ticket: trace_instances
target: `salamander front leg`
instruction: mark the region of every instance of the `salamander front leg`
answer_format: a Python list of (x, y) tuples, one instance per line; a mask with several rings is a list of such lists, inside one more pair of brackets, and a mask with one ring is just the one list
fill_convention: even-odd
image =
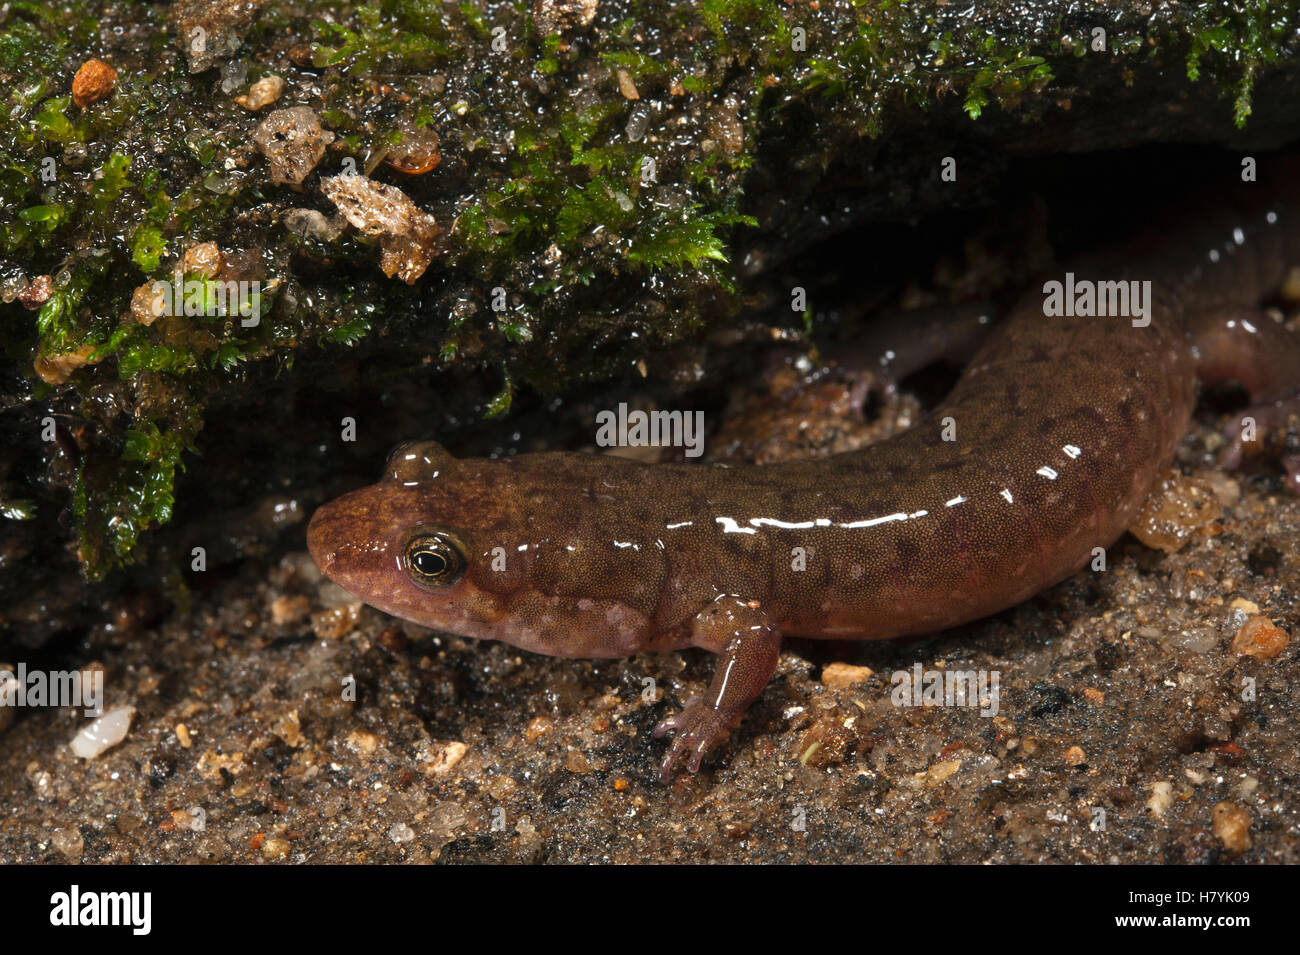
[(840, 352), (837, 358), (838, 366), (851, 374), (855, 381), (850, 394), (851, 409), (861, 414), (869, 396), (876, 394), (886, 412), (894, 412), (900, 400), (898, 382), (937, 361), (963, 366), (987, 337), (996, 311), (987, 303), (968, 303), (958, 305), (929, 306), (906, 310), (887, 310), (877, 315), (862, 331), (853, 344)]
[[(1233, 419), (1225, 429), (1225, 447), (1222, 457), (1223, 466), (1233, 469), (1239, 466), (1247, 450), (1262, 445), (1264, 437), (1271, 433), (1286, 433), (1290, 436), (1284, 440), (1284, 444), (1294, 441), (1294, 435), (1300, 434), (1300, 427), (1295, 426), (1300, 420), (1300, 396), (1247, 408)], [(1286, 473), (1285, 486), (1293, 493), (1300, 494), (1300, 453), (1284, 452), (1277, 456)]]
[(693, 644), (721, 654), (710, 687), (704, 697), (692, 697), (681, 712), (660, 722), (654, 730), (655, 738), (661, 737), (669, 730), (677, 731), (673, 743), (661, 765), (660, 781), (668, 782), (677, 759), (686, 756), (689, 771), (696, 772), (704, 755), (733, 723), (737, 722), (751, 703), (762, 691), (774, 673), (779, 656), (781, 635), (758, 603), (725, 594), (696, 616), (693, 625)]
[[(1244, 452), (1261, 447), (1268, 433), (1279, 433), (1300, 420), (1300, 336), (1290, 331), (1266, 311), (1243, 311), (1225, 314), (1206, 314), (1195, 317), (1192, 326), (1198, 362), (1198, 377), (1207, 385), (1236, 379), (1249, 391), (1252, 406), (1235, 415), (1225, 429), (1225, 447), (1222, 457), (1223, 466), (1234, 469), (1240, 465)], [(1300, 455), (1284, 451), (1280, 459), (1287, 472), (1287, 487), (1300, 494)]]

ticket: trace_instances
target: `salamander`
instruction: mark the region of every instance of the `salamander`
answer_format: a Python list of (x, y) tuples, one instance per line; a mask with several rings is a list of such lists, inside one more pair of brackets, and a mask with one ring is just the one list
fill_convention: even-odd
[[(666, 781), (680, 761), (697, 772), (701, 759), (756, 698), (775, 672), (783, 636), (865, 641), (942, 630), (1018, 604), (1079, 570), (1127, 529), (1188, 428), (1200, 383), (1241, 380), (1254, 404), (1229, 426), (1226, 461), (1234, 466), (1257, 429), (1284, 425), (1300, 408), (1300, 339), (1262, 308), (1300, 257), (1300, 164), (1261, 159), (1259, 182), (1235, 182), (1223, 201), (1165, 223), (1126, 243), (1074, 260), (1041, 287), (1036, 282), (990, 331), (947, 397), (913, 428), (871, 447), (818, 460), (755, 466), (648, 464), (597, 454), (551, 452), (492, 459), (455, 458), (434, 441), (406, 442), (390, 455), (382, 480), (319, 507), (306, 530), (309, 550), (323, 573), (372, 607), (432, 628), (553, 656), (603, 658), (699, 646), (720, 656), (709, 690), (657, 725), (654, 736), (676, 732), (659, 772)], [(1300, 488), (1300, 457), (1286, 461), (1290, 488)]]

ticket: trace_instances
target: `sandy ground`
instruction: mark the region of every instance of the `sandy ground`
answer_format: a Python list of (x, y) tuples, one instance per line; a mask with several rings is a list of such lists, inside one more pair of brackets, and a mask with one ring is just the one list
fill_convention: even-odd
[[(124, 742), (89, 761), (73, 755), (66, 744), (87, 721), (72, 709), (22, 711), (0, 737), (0, 862), (489, 862), (696, 861), (1044, 862), (1297, 862), (1300, 831), (1300, 664), (1294, 643), (1300, 587), (1300, 502), (1282, 492), (1275, 470), (1229, 477), (1211, 464), (1212, 430), (1201, 425), (1181, 449), (1180, 466), (1213, 485), (1224, 514), (1195, 531), (1180, 552), (1164, 554), (1127, 537), (1112, 549), (1106, 572), (1084, 572), (1017, 608), (933, 638), (873, 644), (790, 642), (768, 691), (698, 776), (655, 781), (665, 742), (650, 739), (652, 725), (708, 681), (713, 660), (696, 651), (599, 662), (556, 660), (424, 631), (358, 605), (319, 576), (303, 548), (301, 522), (288, 530), (275, 556), (248, 559), (152, 626), (134, 620), (128, 605), (111, 609), (75, 655), (104, 672), (107, 706), (132, 705), (136, 714)], [(851, 413), (840, 386), (823, 382), (791, 400), (760, 391), (738, 404), (713, 447), (752, 456), (746, 434), (767, 435), (763, 457), (836, 449), (878, 436)], [(894, 706), (892, 674), (917, 666), (924, 671), (985, 671), (998, 677), (997, 715), (969, 706)], [(1269, 617), (1281, 627), (1252, 642), (1238, 632), (1251, 616)]]

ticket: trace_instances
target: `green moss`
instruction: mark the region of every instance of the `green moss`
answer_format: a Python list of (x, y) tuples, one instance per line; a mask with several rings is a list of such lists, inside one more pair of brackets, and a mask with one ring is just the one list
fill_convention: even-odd
[(107, 268), (105, 257), (96, 257), (81, 261), (75, 270), (61, 271), (55, 278), (52, 294), (36, 314), (36, 326), (42, 351), (49, 356), (65, 352), (84, 344), (94, 331), (82, 318), (80, 305)]
[(42, 205), (30, 207), (19, 212), (19, 218), (26, 222), (37, 226), (51, 233), (66, 221), (70, 211), (68, 206), (56, 204), (54, 205)]
[(313, 46), (313, 60), (316, 66), (325, 67), (346, 64), (351, 70), (370, 71), (388, 68), (394, 65), (407, 69), (426, 67), (442, 62), (453, 55), (453, 49), (442, 39), (446, 34), (441, 17), (436, 15), (428, 3), (385, 3), (367, 4), (356, 9), (358, 27), (354, 30), (339, 23), (319, 21), (313, 25), (322, 39)]
[(511, 406), (514, 394), (514, 384), (508, 377), (501, 390), (488, 402), (484, 417), (491, 418), (496, 417), (507, 412)]
[(676, 216), (664, 217), (645, 239), (633, 243), (627, 254), (628, 261), (654, 269), (668, 267), (702, 269), (708, 267), (710, 260), (724, 263), (729, 261), (722, 235), (738, 224), (757, 226), (757, 220), (750, 216), (724, 212), (705, 213), (698, 207), (693, 207)]
[(963, 108), (971, 119), (977, 119), (992, 97), (1001, 103), (1032, 88), (1045, 85), (1051, 80), (1052, 73), (1044, 58), (1037, 56), (1010, 56), (996, 52), (996, 45), (990, 37), (991, 55), (988, 65), (981, 67), (969, 81)]
[(1205, 62), (1211, 62), (1214, 79), (1220, 79), (1236, 70), (1237, 76), (1229, 84), (1234, 93), (1234, 121), (1238, 128), (1244, 127), (1251, 113), (1254, 82), (1261, 68), (1276, 61), (1286, 42), (1295, 35), (1297, 10), (1294, 3), (1271, 0), (1245, 0), (1231, 5), (1197, 4), (1189, 12), (1190, 45), (1185, 58), (1187, 78), (1193, 82), (1199, 81)]
[(769, 37), (777, 48), (786, 45), (784, 40), (788, 35), (787, 20), (791, 13), (784, 5), (770, 0), (700, 0), (699, 9), (701, 18), (712, 34), (717, 52), (722, 53), (745, 50), (741, 45), (735, 42), (739, 35), (759, 34)]
[(174, 489), (176, 472), (183, 469), (183, 452), (197, 453), (192, 443), (198, 424), (190, 421), (190, 427), (167, 432), (150, 422), (126, 432), (119, 460), (115, 462), (99, 459), (83, 465), (80, 471), (74, 502), (74, 510), (80, 522), (82, 558), (92, 576), (102, 576), (113, 565), (129, 558), (143, 532), (170, 519), (174, 505)]
[(133, 235), (131, 246), (132, 250), (132, 260), (147, 274), (152, 274), (158, 269), (161, 259), (167, 248), (167, 243), (159, 227), (148, 224), (143, 224), (138, 227)]
[[(620, 69), (626, 72), (631, 79), (635, 80), (643, 78), (663, 76), (668, 74), (669, 68), (652, 57), (635, 50), (620, 50), (601, 53), (601, 61), (607, 66), (616, 70)], [(548, 37), (547, 42), (552, 45), (558, 45), (559, 37)]]
[(31, 120), (37, 133), (44, 141), (52, 143), (65, 143), (82, 140), (83, 135), (67, 116), (66, 112), (71, 102), (70, 96), (59, 96), (47, 100)]
[[(905, 3), (883, 2), (874, 16), (866, 17), (858, 24), (853, 38), (824, 55), (812, 55), (804, 82), (806, 89), (828, 95), (851, 97), (865, 111), (867, 134), (874, 136), (881, 134), (883, 107), (892, 100), (924, 105), (932, 100), (935, 87), (959, 91), (963, 98), (963, 110), (975, 121), (992, 102), (1005, 109), (1017, 104), (1024, 93), (1045, 88), (1054, 76), (1047, 56), (1034, 53), (1035, 42), (1023, 36), (1004, 36), (976, 29), (942, 30), (917, 51), (908, 38), (935, 32), (931, 23), (919, 23)], [(1043, 49), (1042, 54), (1063, 52)]]
[(121, 196), (124, 191), (133, 184), (125, 177), (131, 162), (130, 157), (114, 153), (102, 166), (99, 177), (92, 190), (92, 204), (101, 215), (105, 214)]

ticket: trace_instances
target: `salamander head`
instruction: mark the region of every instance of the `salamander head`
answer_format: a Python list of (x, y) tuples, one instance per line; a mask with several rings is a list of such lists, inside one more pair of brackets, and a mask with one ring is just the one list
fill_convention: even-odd
[(590, 527), (598, 520), (572, 491), (573, 475), (549, 462), (530, 463), (524, 459), (551, 457), (532, 455), (500, 460), (456, 459), (432, 441), (403, 444), (391, 454), (382, 480), (323, 505), (315, 513), (306, 532), (309, 551), (324, 574), (351, 593), (380, 610), (423, 625), (469, 637), (499, 639), (543, 653), (572, 656), (611, 656), (634, 652), (650, 628), (634, 594), (625, 600), (610, 588), (610, 580), (626, 580), (638, 587), (656, 576), (652, 567), (633, 565), (620, 551), (612, 555), (591, 541)]
[(314, 514), (307, 530), (308, 550), (324, 574), (351, 593), (383, 611), (422, 624), (473, 636), (500, 616), (500, 604), (476, 585), (473, 563), (479, 559), (478, 534), (495, 524), (482, 486), (470, 480), (457, 460), (432, 441), (400, 445), (390, 456), (382, 480), (323, 505)]

